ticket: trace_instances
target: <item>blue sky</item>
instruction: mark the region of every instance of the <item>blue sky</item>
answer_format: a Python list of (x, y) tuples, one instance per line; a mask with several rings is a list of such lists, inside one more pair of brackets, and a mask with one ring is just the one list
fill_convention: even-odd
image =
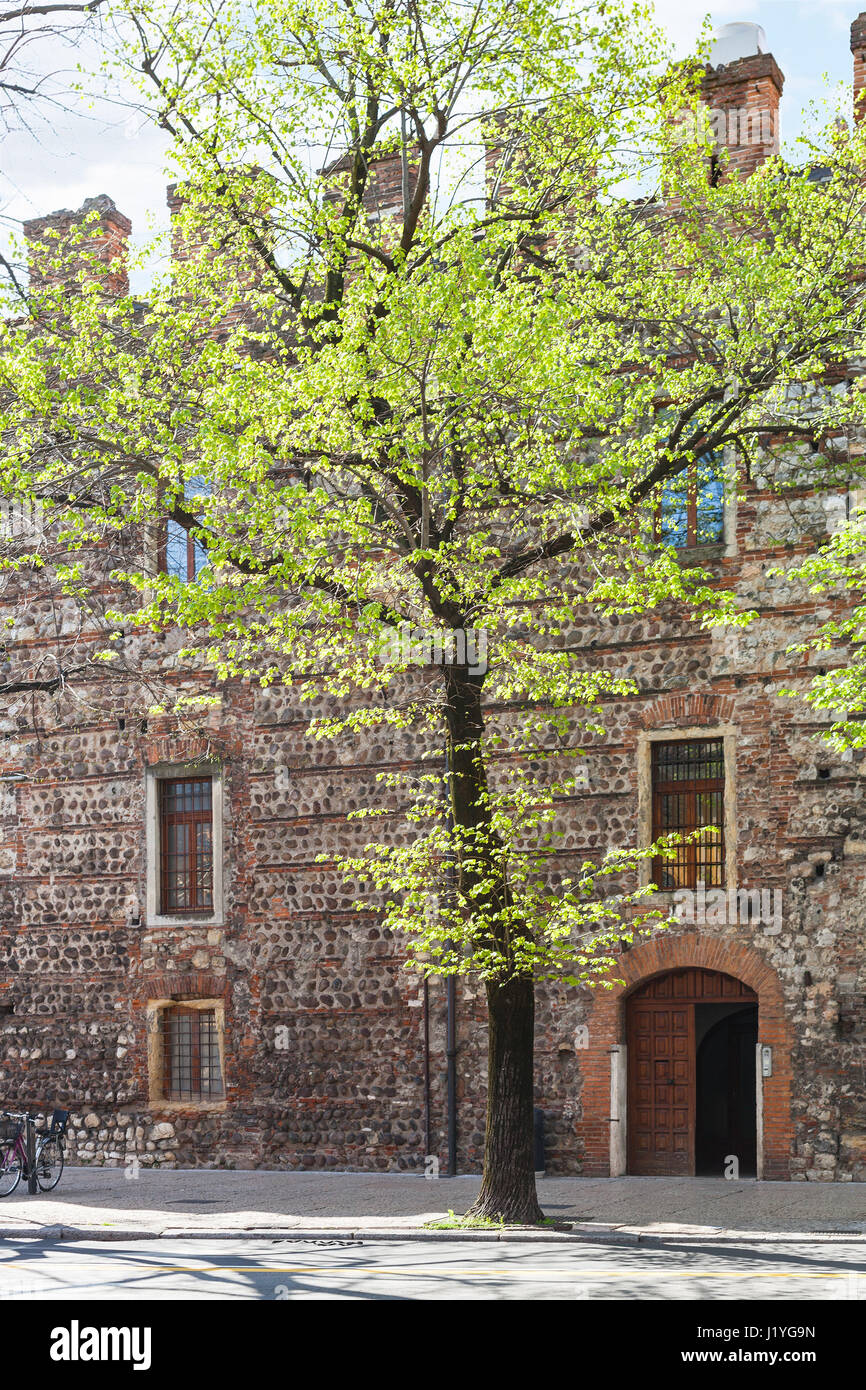
[[(79, 207), (85, 197), (107, 192), (133, 220), (133, 243), (143, 245), (165, 222), (164, 138), (117, 107), (99, 100), (87, 110), (84, 104), (40, 123), (34, 131), (6, 135), (0, 154), (0, 210), (10, 217), (24, 219), (64, 207)], [(801, 126), (799, 112), (811, 101), (822, 100), (828, 91), (822, 75), (827, 74), (832, 86), (850, 82), (852, 61), (849, 46), (850, 25), (861, 9), (866, 10), (865, 0), (727, 0), (718, 0), (710, 12), (713, 25), (749, 20), (764, 26), (768, 45), (786, 76), (781, 119), (783, 143), (795, 138)], [(708, 11), (706, 0), (656, 0), (657, 13), (680, 54), (693, 47)], [(75, 64), (67, 55), (53, 54), (54, 67)], [(147, 276), (141, 271), (133, 281), (141, 289)]]

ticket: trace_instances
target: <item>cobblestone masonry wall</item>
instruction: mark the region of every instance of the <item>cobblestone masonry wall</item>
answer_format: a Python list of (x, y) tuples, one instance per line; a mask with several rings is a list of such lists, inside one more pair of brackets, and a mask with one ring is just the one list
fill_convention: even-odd
[[(369, 838), (367, 827), (345, 820), (347, 811), (383, 797), (375, 772), (409, 765), (414, 749), (406, 732), (364, 732), (337, 745), (315, 742), (304, 732), (309, 714), (288, 690), (257, 691), (230, 684), (202, 735), (181, 737), (151, 721), (83, 718), (71, 700), (44, 706), (11, 708), (0, 727), (0, 1102), (70, 1109), (73, 1160), (116, 1165), (123, 1163), (422, 1170), (428, 1150), (445, 1162), (445, 989), (429, 985), (432, 1135), (425, 1134), (423, 989), (404, 968), (401, 945), (381, 927), (373, 898), (363, 899), (315, 856)], [(779, 1083), (766, 1104), (771, 1177), (866, 1181), (866, 963), (863, 946), (866, 809), (862, 754), (834, 754), (818, 741), (816, 717), (779, 690), (804, 676), (786, 652), (817, 608), (800, 590), (768, 574), (846, 505), (804, 489), (783, 506), (757, 480), (729, 519), (727, 542), (704, 560), (763, 615), (741, 635), (701, 632), (668, 614), (575, 626), (574, 650), (637, 681), (640, 694), (606, 709), (606, 735), (586, 738), (587, 785), (561, 809), (562, 865), (636, 838), (639, 738), (646, 731), (729, 728), (736, 737), (736, 882), (782, 892), (782, 920), (670, 928), (654, 956), (642, 945), (623, 964), (631, 984), (659, 969), (705, 961), (734, 975), (749, 971), (762, 1000), (762, 1041), (775, 1045)], [(225, 921), (184, 927), (149, 925), (146, 917), (145, 778), (147, 766), (204, 757), (219, 760), (225, 775)], [(561, 1173), (606, 1171), (611, 1045), (622, 1038), (621, 998), (561, 987), (540, 992), (537, 1027), (537, 1103), (545, 1110), (547, 1170)], [(148, 1100), (146, 1004), (173, 997), (217, 998), (225, 1006), (226, 1105), (210, 1109), (169, 1107)], [(458, 989), (458, 1128), (460, 1169), (478, 1168), (483, 1138), (485, 1011), (482, 991), (462, 982)], [(20, 620), (10, 658), (23, 665), (41, 637), (33, 602)], [(394, 818), (384, 833), (406, 834), (395, 808)]]
[[(382, 796), (374, 773), (408, 764), (412, 749), (407, 733), (364, 733), (336, 745), (315, 742), (304, 733), (309, 714), (288, 690), (255, 691), (231, 685), (206, 737), (177, 737), (158, 727), (76, 724), (69, 716), (33, 734), (29, 709), (7, 717), (1, 730), (2, 774), (23, 779), (0, 782), (0, 1099), (71, 1109), (74, 1155), (79, 1160), (118, 1164), (137, 1154), (140, 1162), (391, 1169), (424, 1167), (423, 989), (402, 966), (401, 945), (380, 927), (374, 900), (363, 901), (315, 856), (367, 837), (367, 828), (344, 820), (347, 811)], [(747, 947), (769, 967), (785, 1025), (772, 1039), (791, 1078), (774, 1175), (866, 1180), (866, 966), (863, 949), (866, 800), (861, 756), (833, 754), (815, 738), (821, 725), (778, 689), (796, 678), (785, 650), (808, 608), (800, 596), (768, 591), (765, 571), (780, 555), (779, 545), (758, 547), (759, 516), (772, 500), (751, 489), (737, 517), (738, 550), (710, 561), (763, 614), (759, 626), (736, 640), (659, 617), (610, 623), (594, 647), (595, 659), (636, 677), (641, 695), (608, 708), (606, 737), (587, 738), (586, 788), (561, 810), (562, 865), (635, 838), (639, 735), (648, 730), (734, 728), (736, 739), (737, 883), (782, 891), (783, 920), (699, 928), (737, 975), (737, 949)], [(145, 914), (145, 768), (207, 755), (225, 766), (225, 925), (148, 926)], [(555, 1173), (604, 1170), (610, 1062), (595, 1043), (617, 1041), (616, 1031), (594, 1036), (599, 1011), (590, 993), (559, 987), (541, 992), (538, 1014), (537, 1098), (546, 1115), (548, 1168)], [(148, 1102), (146, 1004), (175, 995), (225, 999), (227, 1104), (220, 1110), (178, 1109)], [(460, 1167), (477, 1168), (482, 1144), (485, 1046), (483, 994), (467, 983), (458, 989)], [(433, 1152), (445, 1161), (444, 987), (430, 983)], [(578, 628), (571, 640), (580, 651), (593, 639)], [(589, 1024), (589, 1049), (575, 1045), (583, 1023)], [(796, 521), (788, 529), (774, 541), (794, 541)], [(674, 927), (665, 942), (696, 929)], [(396, 812), (390, 834), (406, 833)]]

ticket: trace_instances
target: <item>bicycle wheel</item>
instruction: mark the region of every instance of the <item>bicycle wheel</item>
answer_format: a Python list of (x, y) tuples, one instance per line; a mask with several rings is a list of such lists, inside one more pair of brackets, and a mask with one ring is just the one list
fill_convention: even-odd
[(0, 1150), (0, 1197), (10, 1195), (18, 1185), (22, 1175), (23, 1167), (22, 1160), (15, 1146), (11, 1145)]
[(36, 1159), (36, 1172), (38, 1185), (41, 1191), (52, 1191), (59, 1181), (62, 1174), (64, 1163), (64, 1154), (62, 1144), (56, 1137), (48, 1140), (41, 1146)]

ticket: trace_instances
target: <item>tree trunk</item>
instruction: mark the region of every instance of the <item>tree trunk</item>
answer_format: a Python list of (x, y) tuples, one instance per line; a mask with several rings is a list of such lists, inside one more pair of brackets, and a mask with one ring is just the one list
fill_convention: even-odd
[(515, 976), (509, 934), (515, 927), (504, 928), (501, 915), (511, 901), (500, 840), (493, 826), (489, 804), (483, 738), (484, 727), (480, 681), (469, 677), (464, 667), (446, 668), (451, 811), (455, 828), (460, 832), (462, 849), (457, 864), (459, 884), (488, 922), (491, 941), (501, 951), (503, 962), (502, 978), (488, 981), (488, 1087), (482, 1188), (469, 1214), (520, 1224), (535, 1224), (543, 1218), (535, 1187), (533, 1143), (534, 1067), (534, 981), (531, 977)]
[(533, 1074), (534, 1036), (534, 985), (532, 979), (516, 978), (503, 985), (490, 983), (487, 990), (489, 1017), (488, 1085), (483, 1176), (480, 1192), (469, 1213), (514, 1224), (536, 1224), (544, 1218), (536, 1193), (533, 1132), (534, 1081)]

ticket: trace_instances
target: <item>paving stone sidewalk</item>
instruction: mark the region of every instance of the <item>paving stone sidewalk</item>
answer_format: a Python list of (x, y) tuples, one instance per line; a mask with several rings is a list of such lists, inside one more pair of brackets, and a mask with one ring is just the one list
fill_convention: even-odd
[[(468, 1208), (480, 1182), (473, 1176), (427, 1180), (419, 1175), (300, 1172), (140, 1169), (134, 1178), (121, 1168), (67, 1168), (55, 1192), (30, 1196), (23, 1186), (0, 1202), (0, 1238), (18, 1235), (67, 1237), (80, 1233), (112, 1240), (124, 1235), (228, 1235), (245, 1233), (344, 1234), (421, 1232), (428, 1220)], [(717, 1179), (588, 1179), (563, 1177), (539, 1179), (539, 1196), (546, 1214), (587, 1238), (596, 1236), (630, 1243), (644, 1239), (717, 1237), (766, 1240), (779, 1235), (846, 1236), (866, 1241), (866, 1184), (763, 1183)]]

